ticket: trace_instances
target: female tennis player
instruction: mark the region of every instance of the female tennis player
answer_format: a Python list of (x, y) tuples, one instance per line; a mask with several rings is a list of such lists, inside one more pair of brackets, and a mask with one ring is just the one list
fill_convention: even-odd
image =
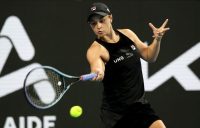
[(96, 38), (87, 51), (87, 59), (89, 63), (91, 68), (91, 72), (95, 72), (99, 75), (93, 79), (99, 81), (102, 80), (104, 88), (103, 93), (103, 98), (102, 102), (101, 111), (102, 128), (165, 128), (164, 123), (151, 107), (149, 102), (145, 99), (145, 95), (143, 78), (140, 59), (141, 58), (149, 62), (153, 62), (157, 59), (160, 49), (160, 44), (165, 32), (170, 28), (166, 27), (168, 20), (167, 18), (161, 27), (156, 28), (151, 22), (149, 25), (153, 32), (153, 41), (149, 46), (142, 42), (138, 37), (132, 30), (128, 29), (116, 29), (112, 27), (113, 18), (108, 6), (103, 3), (93, 3), (89, 9), (88, 22), (91, 28), (96, 36)]

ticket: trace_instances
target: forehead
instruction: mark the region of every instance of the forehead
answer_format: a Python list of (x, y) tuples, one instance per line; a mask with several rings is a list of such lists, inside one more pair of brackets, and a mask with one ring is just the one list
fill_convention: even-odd
[(97, 14), (92, 16), (91, 17), (89, 22), (94, 22), (98, 21), (106, 16), (102, 16)]

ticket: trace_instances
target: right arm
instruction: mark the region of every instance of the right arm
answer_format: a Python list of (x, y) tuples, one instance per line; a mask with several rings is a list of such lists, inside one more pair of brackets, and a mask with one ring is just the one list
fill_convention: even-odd
[(92, 72), (97, 73), (97, 77), (96, 77), (92, 80), (96, 80), (98, 81), (103, 80), (104, 76), (105, 68), (105, 59), (108, 58), (108, 53), (101, 45), (96, 42), (94, 42), (87, 51), (87, 59), (89, 63), (91, 71)]

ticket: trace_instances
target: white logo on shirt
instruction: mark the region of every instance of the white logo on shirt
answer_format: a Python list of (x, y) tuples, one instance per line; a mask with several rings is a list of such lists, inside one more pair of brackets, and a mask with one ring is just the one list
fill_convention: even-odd
[(133, 45), (131, 45), (132, 50), (136, 50), (136, 47)]
[(121, 56), (119, 57), (114, 60), (113, 59), (114, 63), (117, 63), (125, 59), (123, 58), (125, 57)]

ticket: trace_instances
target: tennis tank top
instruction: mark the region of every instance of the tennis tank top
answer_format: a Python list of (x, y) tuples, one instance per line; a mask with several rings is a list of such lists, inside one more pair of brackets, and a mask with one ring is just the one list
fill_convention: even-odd
[(104, 87), (103, 94), (102, 109), (110, 110), (116, 112), (120, 112), (120, 113), (124, 111), (130, 106), (136, 102), (142, 101), (144, 101), (140, 99), (143, 98), (144, 94), (144, 85), (142, 71), (141, 67), (140, 56), (133, 42), (126, 36), (117, 30), (116, 32), (119, 33), (120, 38), (118, 42), (116, 43), (110, 43), (103, 41), (99, 39), (96, 39), (97, 42), (106, 48), (109, 53), (110, 58), (109, 60), (105, 65), (105, 74), (104, 78), (102, 82)]

